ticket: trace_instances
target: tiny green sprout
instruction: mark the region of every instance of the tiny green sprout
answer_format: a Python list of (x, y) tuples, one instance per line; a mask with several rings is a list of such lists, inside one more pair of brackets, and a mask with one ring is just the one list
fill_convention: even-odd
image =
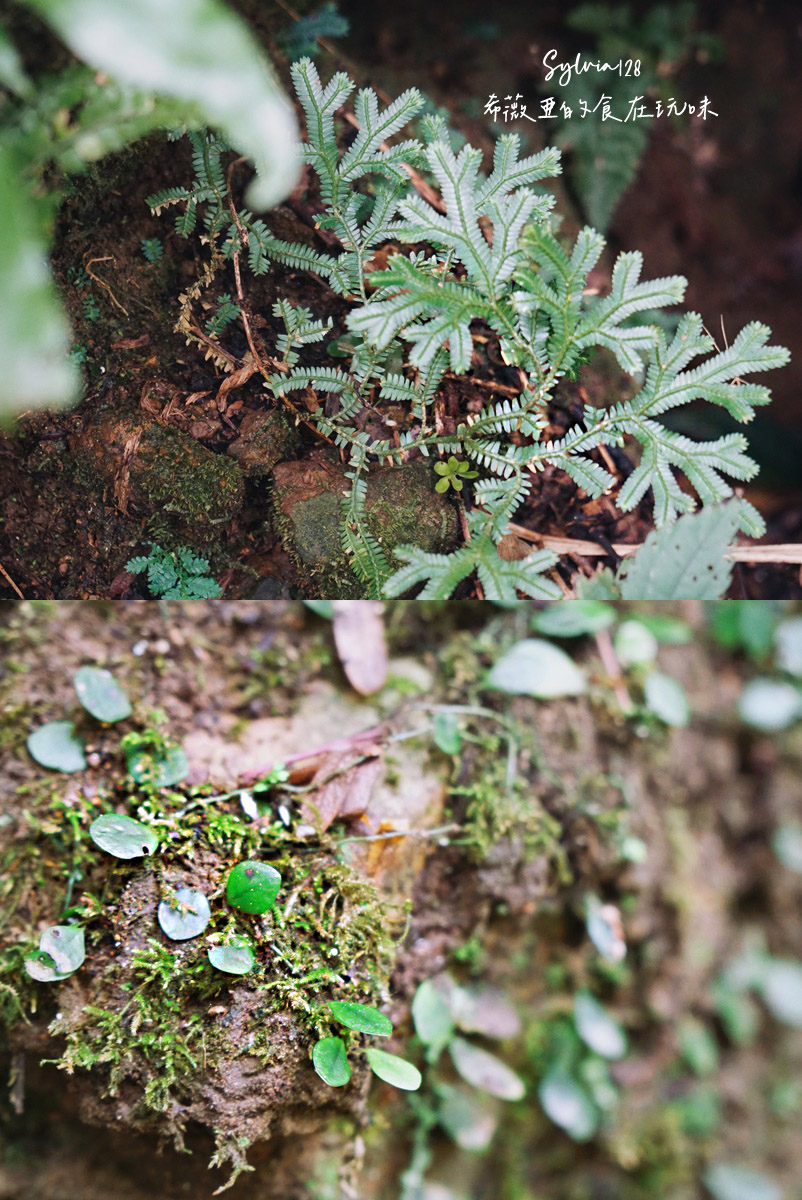
[(140, 822), (125, 815), (115, 814), (103, 814), (93, 821), (89, 829), (90, 838), (101, 849), (118, 858), (130, 859), (154, 853), (158, 846), (158, 838), (152, 829)]
[(246, 939), (239, 937), (232, 937), (225, 944), (209, 948), (208, 953), (209, 963), (218, 970), (235, 975), (245, 975), (253, 969), (256, 961), (254, 953)]
[(176, 888), (174, 903), (165, 900), (160, 903), (157, 913), (159, 925), (166, 936), (173, 940), (186, 940), (197, 936), (205, 930), (211, 918), (211, 912), (207, 898), (202, 892), (185, 887)]
[(55, 721), (47, 723), (31, 733), (27, 740), (27, 748), (33, 759), (40, 765), (52, 770), (70, 773), (86, 769), (87, 764), (82, 743), (76, 734), (72, 723), (67, 721)]
[(141, 239), (140, 245), (142, 253), (148, 263), (154, 264), (162, 258), (163, 254), (163, 246), (161, 241), (158, 237)]
[(123, 720), (131, 716), (132, 710), (126, 693), (108, 670), (87, 666), (79, 669), (74, 678), (74, 686), (81, 705), (98, 721), (109, 724)]
[(73, 926), (52, 926), (43, 932), (40, 938), (38, 951), (25, 959), (25, 970), (30, 977), (41, 982), (51, 982), (66, 979), (82, 965), (85, 959), (85, 948), (83, 929)]
[(329, 1003), (328, 1007), (337, 1022), (350, 1030), (376, 1036), (389, 1036), (393, 1029), (391, 1020), (374, 1008), (359, 1003), (334, 1001)]
[(459, 460), (453, 455), (445, 462), (439, 462), (435, 464), (435, 472), (441, 477), (435, 485), (435, 490), (439, 493), (446, 493), (451, 486), (457, 493), (462, 490), (464, 481), (473, 479), (478, 477), (478, 472), (470, 468), (469, 463)]
[(268, 864), (257, 861), (246, 861), (236, 865), (229, 874), (226, 887), (226, 897), (230, 905), (240, 911), (254, 915), (262, 915), (273, 909), (282, 881), (281, 876), (277, 870)]

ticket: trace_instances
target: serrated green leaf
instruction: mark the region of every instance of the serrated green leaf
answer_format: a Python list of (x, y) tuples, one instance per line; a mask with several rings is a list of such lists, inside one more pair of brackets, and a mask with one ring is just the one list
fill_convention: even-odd
[(736, 504), (717, 507), (713, 506), (679, 518), (674, 525), (650, 533), (641, 549), (624, 563), (620, 571), (621, 593), (624, 600), (649, 600), (672, 601), (682, 599), (715, 600), (725, 593), (730, 583), (732, 564), (724, 559), (739, 524)]

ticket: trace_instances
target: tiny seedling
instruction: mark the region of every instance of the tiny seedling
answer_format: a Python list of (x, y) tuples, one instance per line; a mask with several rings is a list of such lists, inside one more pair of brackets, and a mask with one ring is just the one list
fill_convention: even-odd
[[(329, 1011), (336, 1022), (351, 1031), (374, 1036), (389, 1036), (392, 1032), (392, 1024), (386, 1016), (370, 1006), (352, 1002), (333, 1001), (328, 1004)], [(313, 1048), (313, 1063), (316, 1073), (330, 1086), (337, 1087), (346, 1085), (351, 1077), (347, 1047), (341, 1037), (329, 1036), (319, 1040)], [(384, 1081), (403, 1090), (418, 1090), (423, 1079), (415, 1066), (398, 1056), (371, 1047), (366, 1047), (364, 1052), (371, 1070)]]
[(156, 598), (175, 599), (218, 598), (223, 594), (217, 582), (208, 576), (209, 562), (185, 546), (180, 546), (175, 550), (166, 550), (154, 542), (148, 554), (132, 558), (125, 565), (125, 570), (134, 575), (145, 574), (150, 594)]

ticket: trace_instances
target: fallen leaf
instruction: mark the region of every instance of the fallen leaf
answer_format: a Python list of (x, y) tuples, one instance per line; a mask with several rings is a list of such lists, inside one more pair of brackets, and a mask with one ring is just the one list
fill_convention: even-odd
[(301, 822), (314, 824), (324, 832), (335, 819), (359, 816), (366, 813), (373, 789), (383, 772), (382, 747), (377, 743), (360, 744), (358, 750), (348, 749), (336, 750), (323, 757), (311, 781), (313, 790), (304, 796), (300, 816)]
[(376, 601), (333, 601), (334, 616), (333, 627), (335, 645), (345, 674), (353, 688), (362, 695), (370, 695), (381, 689), (386, 681), (388, 668), (387, 651), (382, 618), (383, 605)]

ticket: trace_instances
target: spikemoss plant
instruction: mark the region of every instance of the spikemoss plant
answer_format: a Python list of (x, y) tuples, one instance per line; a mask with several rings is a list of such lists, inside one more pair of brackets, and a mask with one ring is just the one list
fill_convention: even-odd
[[(545, 468), (559, 468), (590, 497), (612, 492), (618, 482), (596, 450), (628, 445), (640, 458), (614, 497), (619, 510), (630, 511), (650, 492), (656, 525), (668, 524), (700, 503), (713, 506), (734, 495), (729, 479), (748, 480), (757, 472), (741, 433), (699, 443), (666, 427), (662, 414), (697, 399), (720, 405), (742, 423), (770, 399), (767, 388), (742, 381), (743, 375), (784, 365), (788, 351), (767, 344), (770, 331), (758, 322), (749, 323), (725, 350), (717, 351), (698, 314), (684, 314), (669, 337), (660, 310), (682, 303), (687, 281), (681, 276), (642, 280), (643, 255), (623, 252), (615, 261), (610, 291), (601, 297), (588, 282), (606, 244), (599, 232), (585, 227), (571, 246), (556, 235), (552, 196), (536, 186), (561, 171), (559, 153), (550, 148), (521, 159), (519, 137), (507, 133), (498, 138), (490, 175), (480, 172), (481, 152), (468, 145), (455, 155), (442, 117), (420, 120), (421, 140), (390, 141), (424, 106), (419, 92), (410, 88), (382, 111), (371, 88), (356, 93), (356, 137), (342, 150), (335, 122), (354, 85), (340, 72), (324, 86), (312, 61), (303, 58), (292, 70), (307, 129), (304, 159), (316, 178), (321, 207), (316, 220), (327, 250), (277, 238), (263, 220), (234, 205), (223, 157), (227, 148), (217, 136), (191, 133), (195, 181), (150, 197), (153, 212), (178, 205), (177, 231), (186, 236), (200, 226), (211, 253), (205, 271), (183, 298), (177, 328), (228, 371), (240, 365), (216, 340), (201, 332), (195, 304), (220, 270), (233, 261), (252, 362), (272, 395), (347, 457), (350, 490), (342, 505), (341, 543), (367, 595), (400, 596), (423, 584), (420, 597), (446, 597), (475, 571), (489, 599), (556, 598), (560, 593), (545, 573), (558, 559), (542, 550), (514, 562), (500, 556), (496, 547)], [(445, 457), (446, 479), (464, 503), (465, 543), (449, 555), (427, 553), (412, 544), (395, 549), (396, 570), (365, 521), (366, 474), (374, 463), (399, 466), (417, 456)], [(315, 275), (344, 301), (350, 336), (329, 346), (333, 364), (300, 365), (302, 348), (327, 337), (332, 324), (280, 298), (273, 310), (284, 330), (270, 349), (260, 345), (248, 316), (240, 259), (246, 255), (252, 273), (265, 274), (273, 262)], [(572, 378), (598, 347), (610, 351), (636, 382), (633, 398), (606, 409), (587, 406), (580, 421), (556, 438), (548, 429), (560, 379)], [(446, 424), (437, 407), (444, 378), (473, 370), (475, 334), (483, 327), (518, 381), (514, 394)], [(742, 531), (757, 536), (764, 526), (754, 507), (739, 502), (736, 515)], [(392, 424), (365, 426), (364, 415), (382, 402), (393, 403)]]

